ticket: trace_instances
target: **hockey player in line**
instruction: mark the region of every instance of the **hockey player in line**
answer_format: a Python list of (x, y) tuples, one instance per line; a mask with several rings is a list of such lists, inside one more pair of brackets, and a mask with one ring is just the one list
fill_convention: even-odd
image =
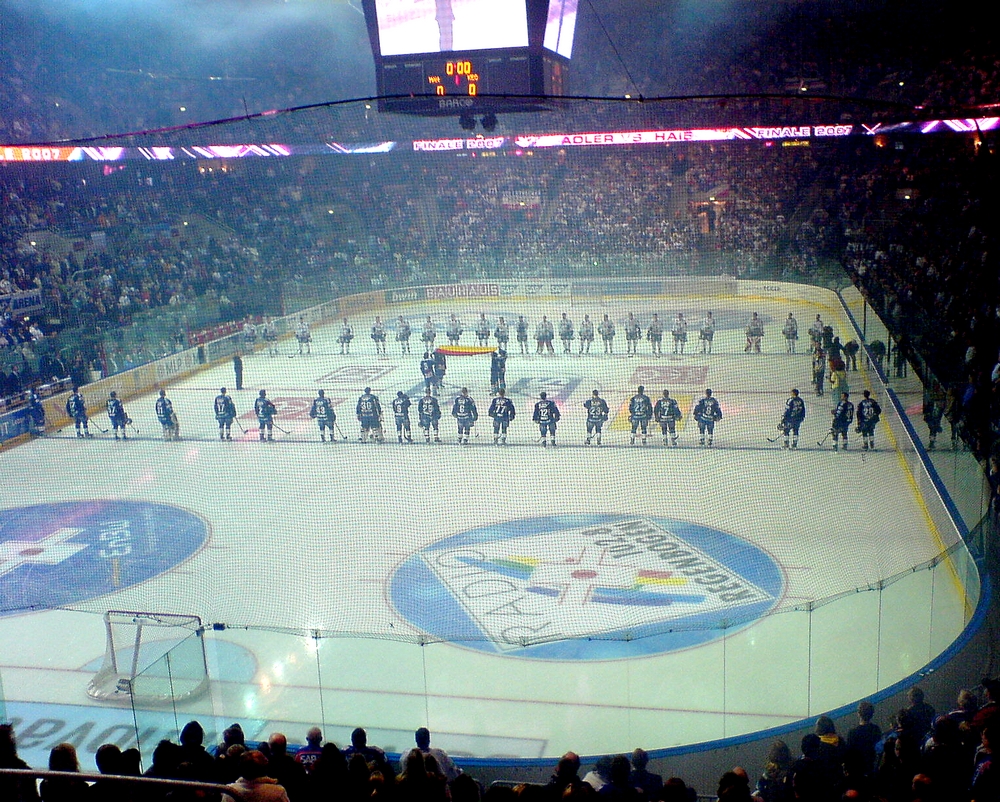
[(782, 333), (786, 341), (786, 353), (791, 354), (796, 354), (796, 342), (798, 338), (798, 325), (796, 320), (790, 311), (782, 327)]
[(687, 339), (688, 325), (682, 313), (679, 312), (673, 322), (671, 332), (673, 340), (673, 353), (683, 355), (685, 350)]
[(653, 414), (653, 409), (651, 401), (644, 391), (644, 386), (640, 385), (637, 389), (637, 393), (630, 399), (628, 407), (631, 426), (630, 444), (635, 445), (637, 432), (641, 430), (642, 445), (647, 445), (648, 426)]
[(425, 352), (423, 358), (420, 363), (420, 371), (425, 383), (425, 389), (428, 394), (432, 393), (437, 396), (438, 390), (435, 368), (435, 361), (429, 352)]
[(509, 340), (509, 326), (505, 320), (504, 317), (500, 316), (493, 333), (495, 338), (497, 341), (498, 348), (506, 350)]
[(822, 348), (817, 348), (814, 353), (812, 363), (813, 383), (815, 387), (815, 393), (818, 397), (824, 395), (824, 386), (826, 367), (826, 356)]
[(519, 316), (515, 325), (516, 337), (518, 343), (520, 347), (520, 353), (523, 355), (528, 355), (528, 350), (527, 346), (528, 338), (528, 325), (523, 316)]
[(699, 336), (701, 341), (701, 354), (711, 354), (716, 324), (715, 320), (711, 311), (708, 311), (701, 324)]
[(493, 419), (493, 439), (494, 445), (506, 445), (509, 424), (515, 419), (516, 413), (514, 404), (505, 394), (505, 389), (501, 387), (492, 401), (487, 414)]
[(269, 356), (273, 357), (278, 355), (278, 347), (277, 349), (278, 337), (277, 330), (275, 324), (268, 318), (263, 325), (262, 336)]
[(432, 350), (436, 337), (436, 328), (430, 316), (428, 315), (422, 329), (421, 339), (424, 344), (425, 350), (429, 351)]
[(833, 418), (830, 432), (833, 438), (833, 450), (838, 451), (838, 436), (842, 438), (843, 442), (843, 450), (847, 451), (848, 445), (848, 432), (850, 425), (853, 421), (855, 412), (853, 403), (849, 401), (849, 393), (845, 392), (841, 394), (841, 399), (837, 405), (831, 412)]
[(875, 427), (879, 421), (882, 411), (880, 406), (876, 400), (871, 398), (871, 393), (867, 389), (863, 391), (863, 399), (858, 403), (856, 411), (857, 431), (862, 437), (862, 451), (875, 451), (874, 433)]
[(575, 335), (574, 330), (574, 325), (571, 319), (568, 318), (567, 313), (563, 312), (558, 325), (558, 333), (563, 345), (563, 354), (571, 354), (571, 345)]
[(410, 348), (409, 341), (412, 334), (410, 324), (400, 315), (397, 320), (396, 339), (400, 344), (401, 355), (405, 355), (410, 354)]
[(654, 312), (646, 333), (646, 339), (650, 342), (652, 354), (658, 356), (662, 355), (663, 324), (658, 320), (658, 315)]
[(601, 336), (604, 344), (604, 353), (607, 355), (613, 355), (613, 342), (616, 332), (614, 322), (610, 320), (608, 314), (605, 314), (602, 320), (598, 326), (598, 332)]
[(556, 433), (557, 423), (561, 417), (559, 409), (555, 402), (547, 399), (547, 393), (543, 390), (539, 395), (540, 400), (535, 405), (533, 413), (533, 421), (539, 425), (541, 437), (541, 444), (546, 448), (550, 437), (552, 446), (556, 446)]
[(631, 312), (630, 312), (624, 326), (626, 339), (627, 355), (632, 356), (637, 355), (637, 345), (641, 335), (641, 325)]
[(474, 401), (471, 397), (467, 388), (463, 387), (454, 401), (451, 414), (456, 418), (458, 435), (457, 443), (468, 445), (471, 428), (478, 421), (478, 410)]
[(359, 441), (363, 443), (370, 439), (380, 444), (384, 442), (384, 436), (382, 426), (382, 409), (378, 397), (372, 394), (370, 387), (365, 387), (363, 394), (359, 397), (356, 407), (356, 416), (360, 426), (360, 432)]
[(823, 336), (825, 327), (820, 314), (817, 314), (815, 320), (810, 326), (808, 330), (812, 352), (815, 352), (822, 349)]
[(587, 411), (586, 425), (587, 429), (586, 445), (590, 445), (594, 437), (598, 446), (602, 445), (602, 431), (604, 423), (609, 419), (609, 408), (607, 402), (599, 396), (599, 390), (593, 389), (592, 397), (582, 404)]
[(417, 405), (419, 427), (423, 429), (426, 443), (431, 444), (431, 428), (434, 433), (434, 442), (440, 442), (439, 429), (439, 424), (441, 413), (438, 401), (432, 394), (431, 387), (427, 386), (425, 390), (425, 395), (419, 401)]
[(497, 395), (499, 391), (506, 389), (506, 382), (505, 378), (506, 370), (507, 352), (502, 346), (491, 354), (490, 378), (492, 394)]
[(449, 319), (446, 330), (446, 335), (450, 345), (456, 346), (459, 345), (460, 339), (463, 332), (462, 324), (455, 314), (452, 314)]
[(579, 328), (579, 354), (589, 354), (591, 345), (594, 339), (594, 325), (589, 316), (589, 314), (585, 314), (584, 319)]
[[(106, 409), (114, 435), (115, 440), (123, 439), (128, 440), (127, 436), (126, 425), (131, 422), (125, 411), (123, 404), (115, 391), (111, 391), (106, 403)], [(121, 431), (121, 439), (119, 436), (119, 428)]]
[[(785, 407), (779, 427), (783, 435), (783, 449), (797, 449), (800, 427), (806, 415), (806, 408), (804, 402), (799, 396), (799, 389), (792, 388), (790, 396), (786, 401)], [(788, 441), (791, 434), (791, 443)]]
[(254, 404), (254, 412), (258, 420), (259, 438), (260, 442), (273, 442), (273, 420), (277, 413), (276, 407), (266, 396), (266, 390), (260, 389), (259, 395)]
[(715, 424), (723, 418), (721, 407), (709, 388), (705, 390), (705, 396), (698, 401), (693, 411), (693, 415), (699, 428), (699, 445), (705, 446), (707, 437), (707, 446), (711, 447), (713, 443)]
[(41, 398), (35, 390), (31, 389), (28, 393), (27, 402), (30, 430), (30, 434), (34, 436), (43, 436), (45, 433), (45, 423), (46, 413)]
[(751, 318), (748, 322), (746, 328), (746, 340), (745, 353), (749, 353), (753, 351), (756, 353), (761, 353), (761, 342), (764, 335), (764, 329), (763, 322), (759, 317), (757, 312), (753, 312)]
[(340, 344), (340, 355), (350, 355), (350, 344), (354, 337), (353, 330), (349, 323), (347, 318), (343, 318), (341, 329), (338, 339), (338, 343)]
[(491, 330), (491, 324), (482, 311), (476, 325), (476, 333), (477, 341), (479, 346), (487, 346)]
[(317, 397), (313, 402), (309, 413), (310, 417), (316, 420), (320, 432), (321, 442), (326, 442), (326, 432), (329, 431), (329, 442), (333, 443), (336, 439), (334, 427), (336, 419), (336, 415), (331, 404), (330, 400), (326, 398), (324, 389), (319, 389)]
[(311, 354), (311, 335), (308, 323), (301, 317), (295, 335), (298, 342), (298, 354)]
[(370, 335), (375, 345), (377, 355), (386, 355), (386, 339), (387, 335), (386, 326), (379, 316), (376, 316), (374, 324), (372, 325)]
[(676, 400), (670, 397), (669, 390), (664, 389), (662, 397), (656, 403), (653, 410), (654, 420), (660, 424), (664, 447), (668, 444), (668, 436), (673, 447), (677, 447), (678, 441), (676, 430), (676, 423), (681, 419), (682, 415)]
[(173, 408), (172, 403), (166, 396), (166, 391), (162, 388), (159, 392), (159, 396), (154, 405), (154, 412), (162, 428), (164, 440), (180, 440), (179, 427), (179, 420)]
[(89, 418), (87, 414), (85, 401), (78, 387), (74, 386), (71, 393), (66, 402), (65, 409), (68, 416), (73, 420), (77, 438), (92, 438), (93, 436), (89, 429)]
[(232, 424), (235, 419), (237, 414), (235, 405), (231, 397), (227, 395), (227, 387), (222, 387), (215, 399), (213, 405), (215, 417), (218, 423), (219, 431), (219, 440), (232, 441), (231, 430)]
[(410, 398), (402, 391), (397, 391), (396, 398), (391, 402), (397, 434), (397, 439), (400, 445), (404, 443), (404, 439), (407, 444), (412, 444), (411, 427), (409, 415), (409, 411), (411, 404)]
[(554, 337), (554, 327), (544, 314), (542, 320), (537, 324), (535, 337), (537, 349), (536, 354), (542, 354), (547, 351), (550, 355), (554, 355), (553, 341)]

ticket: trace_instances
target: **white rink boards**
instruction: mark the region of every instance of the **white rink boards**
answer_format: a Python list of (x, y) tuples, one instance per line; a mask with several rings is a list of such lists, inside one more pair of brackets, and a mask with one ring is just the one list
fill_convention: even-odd
[[(921, 492), (898, 427), (880, 424), (877, 453), (862, 455), (854, 432), (848, 453), (816, 446), (829, 429), (831, 395), (814, 396), (806, 330), (818, 312), (845, 341), (853, 337), (839, 308), (799, 301), (736, 298), (677, 301), (633, 300), (569, 308), (553, 302), (495, 302), (482, 311), (512, 322), (506, 383), (518, 413), (505, 447), (494, 446), (488, 419), (489, 357), (449, 357), (442, 400), (441, 444), (425, 445), (413, 418), (415, 445), (398, 446), (388, 407), (397, 390), (421, 393), (419, 330), (430, 313), (442, 346), (447, 315), (460, 313), (469, 346), (481, 304), (413, 304), (400, 309), (414, 328), (410, 356), (402, 356), (390, 330), (387, 357), (376, 356), (368, 332), (374, 313), (351, 319), (357, 333), (349, 356), (339, 356), (338, 323), (313, 330), (312, 355), (298, 356), (295, 340), (282, 341), (277, 358), (260, 352), (245, 358), (245, 390), (233, 393), (247, 435), (220, 444), (211, 405), (220, 386), (233, 387), (232, 365), (215, 366), (167, 388), (181, 422), (182, 442), (161, 441), (150, 394), (126, 405), (142, 436), (117, 444), (108, 434), (80, 442), (68, 430), (4, 453), (0, 510), (58, 504), (61, 531), (86, 528), (81, 502), (123, 501), (111, 517), (141, 516), (158, 546), (180, 543), (170, 526), (204, 528), (172, 564), (150, 564), (133, 584), (88, 596), (86, 575), (55, 611), (0, 616), (0, 673), (10, 715), (38, 716), (50, 706), (76, 706), (71, 716), (131, 722), (131, 713), (92, 702), (84, 692), (105, 650), (101, 612), (116, 609), (194, 614), (228, 628), (207, 633), (211, 693), (183, 704), (180, 713), (223, 728), (236, 719), (263, 735), (282, 727), (296, 741), (314, 723), (339, 744), (360, 724), (384, 748), (406, 749), (416, 726), (430, 726), (437, 745), (457, 754), (532, 757), (661, 748), (731, 737), (789, 723), (869, 696), (927, 665), (959, 635), (969, 614), (964, 588), (948, 561), (876, 591), (878, 581), (931, 559), (954, 542), (955, 532), (942, 531)], [(565, 310), (576, 322), (609, 313), (618, 323), (614, 357), (605, 357), (599, 337), (588, 355), (564, 355), (557, 337), (554, 356), (520, 355), (512, 333), (516, 317), (556, 319)], [(682, 540), (718, 571), (720, 585), (749, 604), (731, 619), (691, 582), (657, 569), (659, 554), (614, 559), (637, 526), (673, 548)], [(628, 430), (616, 415), (641, 382), (654, 402), (667, 387), (685, 412), (677, 448), (665, 448), (654, 424), (647, 445), (628, 446)], [(626, 357), (623, 318), (632, 311), (646, 324), (655, 310), (668, 331), (677, 310), (690, 321), (687, 354), (674, 356), (668, 332), (659, 358), (642, 339), (636, 357)], [(386, 444), (359, 444), (353, 405), (367, 383), (386, 406)], [(800, 388), (808, 410), (797, 452), (769, 442), (791, 386)], [(725, 412), (711, 449), (700, 447), (689, 409), (709, 386)], [(557, 448), (542, 448), (529, 412), (543, 388), (562, 409)], [(321, 387), (333, 401), (346, 442), (321, 444), (307, 407)], [(468, 386), (482, 417), (468, 446), (458, 446), (449, 402), (461, 386)], [(596, 387), (612, 408), (602, 447), (584, 447), (584, 402)], [(249, 409), (262, 387), (280, 408), (275, 443), (261, 445)], [(764, 354), (745, 354), (743, 327), (752, 310), (765, 319)], [(700, 355), (696, 326), (710, 307), (720, 323), (712, 355)], [(889, 402), (863, 366), (849, 377), (855, 402), (871, 386), (889, 417)], [(779, 328), (790, 310), (799, 322), (798, 355), (788, 355)], [(869, 586), (811, 610), (807, 604)]]

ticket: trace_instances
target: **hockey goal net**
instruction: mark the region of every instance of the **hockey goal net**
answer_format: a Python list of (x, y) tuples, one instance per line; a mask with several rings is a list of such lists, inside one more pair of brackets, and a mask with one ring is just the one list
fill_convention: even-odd
[(208, 674), (201, 617), (194, 615), (146, 612), (108, 611), (104, 616), (106, 635), (106, 648), (102, 665), (88, 685), (88, 695), (98, 700), (131, 704), (163, 704), (194, 697), (208, 688)]

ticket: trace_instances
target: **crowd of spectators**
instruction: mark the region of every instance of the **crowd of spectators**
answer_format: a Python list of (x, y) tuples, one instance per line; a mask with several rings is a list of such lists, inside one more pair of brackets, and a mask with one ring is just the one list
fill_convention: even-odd
[[(431, 733), (423, 726), (415, 732), (414, 747), (402, 753), (396, 765), (380, 747), (368, 743), (366, 730), (356, 727), (346, 748), (324, 741), (319, 727), (310, 728), (300, 749), (290, 747), (285, 733), (272, 733), (266, 742), (250, 743), (238, 722), (226, 729), (218, 746), (206, 748), (204, 729), (193, 720), (182, 729), (178, 743), (163, 739), (152, 752), (152, 763), (141, 777), (205, 782), (235, 789), (247, 800), (366, 802), (373, 799), (388, 802), (571, 802), (606, 799), (610, 802), (694, 802), (698, 791), (678, 776), (667, 779), (649, 770), (649, 755), (639, 747), (631, 755), (603, 756), (585, 773), (578, 755), (570, 751), (559, 760), (548, 783), (504, 781), (485, 790), (444, 751), (431, 745)], [(856, 722), (840, 734), (830, 716), (818, 716), (811, 732), (802, 737), (797, 753), (781, 739), (771, 743), (755, 782), (742, 766), (722, 772), (713, 794), (722, 802), (827, 802), (990, 802), (1000, 797), (1000, 775), (991, 762), (1000, 724), (1000, 681), (986, 678), (982, 683), (982, 701), (969, 689), (960, 690), (953, 710), (938, 714), (917, 685), (909, 689), (907, 705), (897, 710), (885, 731), (875, 722), (875, 708), (868, 700), (858, 703)], [(139, 802), (206, 798), (204, 793), (171, 786), (132, 786), (98, 778), (87, 790), (74, 746), (66, 742), (52, 747), (48, 770), (66, 772), (68, 777), (42, 780), (40, 801)], [(140, 752), (108, 743), (99, 747), (94, 757), (99, 774), (140, 777)], [(0, 775), (0, 797), (6, 802), (38, 802), (35, 779)], [(0, 724), (0, 768), (29, 768), (18, 757), (12, 726)]]

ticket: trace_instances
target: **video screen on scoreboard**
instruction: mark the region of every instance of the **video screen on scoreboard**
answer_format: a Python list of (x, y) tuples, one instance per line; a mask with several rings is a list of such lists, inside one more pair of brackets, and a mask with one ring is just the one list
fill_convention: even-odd
[[(470, 51), (490, 49), (528, 47), (526, 0), (375, 0), (381, 56), (389, 56), (456, 51)], [(573, 3), (575, 9), (576, 0), (561, 0)]]
[(578, 5), (579, 0), (550, 0), (544, 38), (544, 47), (568, 59), (571, 58), (574, 32), (577, 19)]

